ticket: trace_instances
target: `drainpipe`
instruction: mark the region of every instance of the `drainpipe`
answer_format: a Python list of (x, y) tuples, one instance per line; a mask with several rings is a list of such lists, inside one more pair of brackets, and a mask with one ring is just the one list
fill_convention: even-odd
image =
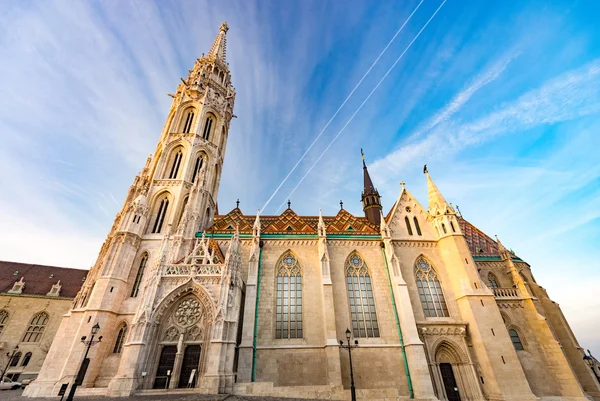
[(385, 243), (381, 242), (381, 247), (382, 255), (384, 262), (386, 270), (387, 277), (391, 295), (393, 308), (399, 339), (401, 350), (403, 357), (409, 392), (409, 396), (412, 400), (414, 397), (414, 393), (408, 364), (405, 349), (402, 332), (399, 320), (395, 299), (392, 283), (386, 256), (384, 250), (384, 244)]
[(256, 293), (255, 314), (254, 328), (253, 339), (253, 354), (252, 365), (251, 382), (255, 382), (257, 349), (256, 349), (258, 326), (259, 310), (260, 288), (261, 271), (262, 263), (262, 240), (259, 243), (259, 258), (257, 274), (257, 289)]

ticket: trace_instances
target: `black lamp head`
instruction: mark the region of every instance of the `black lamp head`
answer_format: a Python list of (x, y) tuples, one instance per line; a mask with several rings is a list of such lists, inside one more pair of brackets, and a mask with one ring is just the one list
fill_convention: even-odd
[(100, 328), (99, 324), (97, 323), (92, 327), (91, 331), (93, 335), (97, 334)]
[(351, 332), (348, 327), (347, 330), (345, 332), (347, 340), (350, 340), (351, 334)]

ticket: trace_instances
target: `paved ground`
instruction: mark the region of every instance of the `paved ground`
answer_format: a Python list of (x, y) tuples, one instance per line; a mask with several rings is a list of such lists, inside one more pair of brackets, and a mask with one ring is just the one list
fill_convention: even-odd
[[(305, 401), (305, 399), (277, 398), (265, 397), (246, 397), (226, 395), (177, 394), (167, 395), (138, 395), (126, 398), (129, 401), (160, 401), (164, 400), (173, 401), (258, 401)], [(6, 390), (0, 392), (0, 401), (18, 401), (57, 400), (60, 398), (35, 398), (33, 399), (21, 397), (23, 390)], [(77, 397), (76, 395), (75, 400), (86, 401), (100, 401), (117, 400), (122, 401), (124, 398), (94, 397)]]

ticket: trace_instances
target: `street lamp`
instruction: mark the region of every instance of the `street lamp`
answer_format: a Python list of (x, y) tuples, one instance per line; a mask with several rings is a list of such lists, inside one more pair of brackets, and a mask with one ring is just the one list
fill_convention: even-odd
[(354, 344), (350, 345), (351, 332), (348, 327), (345, 332), (346, 336), (347, 345), (344, 345), (344, 341), (342, 340), (339, 341), (341, 348), (347, 348), (349, 355), (350, 370), (351, 386), (351, 400), (356, 401), (356, 396), (354, 380), (353, 373), (353, 368), (351, 352), (352, 348), (358, 347), (358, 340), (354, 340)]
[(597, 374), (595, 365), (594, 360), (590, 351), (588, 349), (587, 351), (589, 355), (585, 354), (585, 351), (583, 359), (586, 364), (590, 367), (596, 378), (599, 383), (600, 383), (600, 377), (598, 377), (598, 374)]
[(18, 350), (19, 348), (17, 344), (11, 353), (6, 353), (8, 360), (6, 365), (1, 375), (0, 376), (0, 381), (2, 381), (7, 370), (9, 366), (12, 361), (15, 354)]
[(85, 370), (87, 370), (87, 364), (86, 362), (90, 347), (102, 341), (102, 336), (98, 336), (98, 340), (94, 340), (94, 336), (99, 332), (100, 327), (98, 323), (96, 323), (91, 330), (92, 335), (90, 340), (85, 340), (88, 338), (82, 335), (81, 342), (87, 346), (85, 354), (83, 359), (78, 370), (78, 372), (72, 385), (68, 396), (67, 397), (66, 401), (72, 401), (77, 387), (80, 376), (82, 381), (84, 373), (85, 375), (84, 366), (85, 363)]

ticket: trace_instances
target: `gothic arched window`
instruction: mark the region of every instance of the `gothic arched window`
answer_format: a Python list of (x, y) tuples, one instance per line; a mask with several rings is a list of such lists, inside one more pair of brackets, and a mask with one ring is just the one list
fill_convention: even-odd
[(418, 220), (416, 216), (412, 218), (413, 219), (417, 233), (420, 236), (422, 236), (422, 234)]
[(276, 338), (281, 339), (302, 338), (302, 272), (301, 267), (297, 259), (289, 250), (281, 259), (277, 265), (276, 312)]
[(452, 231), (455, 232), (456, 232), (455, 227), (452, 221), (450, 223)]
[(198, 156), (195, 162), (195, 164), (194, 168), (191, 182), (194, 184), (198, 173), (201, 169), (203, 165), (204, 161), (204, 159), (202, 156)]
[(32, 356), (32, 354), (31, 352), (27, 352), (25, 355), (21, 364), (23, 367), (27, 366)]
[(143, 276), (146, 264), (147, 264), (148, 257), (147, 253), (146, 255), (145, 253), (140, 262), (140, 264), (135, 278), (134, 283), (132, 288), (131, 297), (137, 297)]
[(152, 231), (152, 233), (160, 233), (162, 228), (163, 223), (168, 210), (169, 200), (166, 195), (159, 201), (159, 205)]
[(524, 350), (522, 343), (518, 334), (515, 329), (510, 329), (509, 331), (509, 335), (515, 349), (516, 350)]
[(370, 276), (368, 267), (362, 258), (354, 251), (348, 258), (345, 265), (345, 270), (347, 281), (348, 293), (353, 332), (353, 337), (379, 337), (379, 330), (372, 289)]
[(7, 323), (9, 317), (9, 313), (5, 310), (0, 310), (0, 336), (1, 336), (4, 330), (4, 328)]
[(209, 116), (206, 119), (203, 132), (203, 139), (207, 140), (207, 142), (210, 138), (210, 135), (212, 130), (213, 124), (214, 126), (214, 121), (213, 117)]
[(493, 273), (490, 272), (488, 275), (488, 279), (489, 287), (492, 288), (499, 288), (498, 281), (496, 277)]
[(18, 366), (18, 363), (22, 355), (23, 354), (19, 351), (20, 352), (15, 353), (10, 361), (9, 365), (10, 367), (14, 367)]
[(183, 133), (189, 133), (191, 129), (194, 117), (194, 109), (189, 109), (187, 112), (183, 129)]
[(435, 270), (431, 264), (423, 257), (419, 257), (416, 262), (415, 267), (415, 274), (416, 282), (421, 302), (423, 307), (424, 313), (426, 317), (448, 317), (449, 315), (440, 282), (438, 278)]
[(408, 233), (408, 234), (412, 236), (413, 234), (413, 233), (408, 216), (405, 216), (405, 222)]
[(178, 174), (179, 168), (181, 164), (183, 153), (181, 149), (178, 149), (174, 155), (172, 159), (171, 167), (170, 172), (168, 178), (171, 179), (176, 179)]
[(113, 350), (113, 353), (117, 354), (121, 353), (124, 344), (128, 329), (126, 324), (123, 324), (120, 328), (118, 332)]
[(33, 316), (31, 320), (27, 330), (23, 338), (22, 342), (39, 342), (41, 339), (46, 326), (49, 320), (49, 316), (46, 312), (41, 312)]
[(442, 229), (445, 235), (447, 232), (446, 227), (444, 223), (442, 223)]

